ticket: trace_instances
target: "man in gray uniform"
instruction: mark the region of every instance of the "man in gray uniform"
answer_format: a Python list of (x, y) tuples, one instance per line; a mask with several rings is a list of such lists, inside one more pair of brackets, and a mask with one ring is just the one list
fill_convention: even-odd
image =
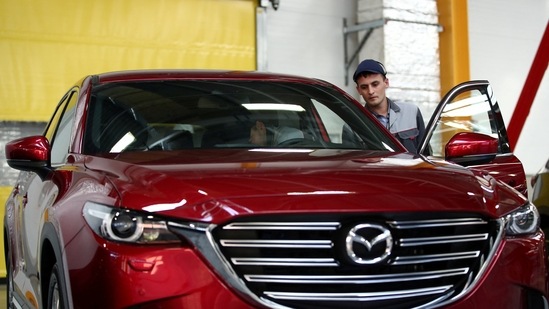
[(382, 63), (372, 59), (366, 59), (359, 64), (353, 76), (357, 90), (366, 103), (365, 107), (406, 147), (410, 152), (417, 153), (419, 145), (419, 141), (425, 133), (425, 126), (423, 118), (419, 109), (416, 105), (402, 102), (396, 103), (386, 97), (386, 90), (389, 86), (389, 81), (386, 75), (387, 73)]

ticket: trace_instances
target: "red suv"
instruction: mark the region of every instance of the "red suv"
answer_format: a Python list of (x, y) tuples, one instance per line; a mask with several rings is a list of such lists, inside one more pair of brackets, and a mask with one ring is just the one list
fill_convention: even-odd
[(4, 229), (9, 308), (465, 308), (547, 308), (547, 260), (537, 209), (525, 197), (527, 185), (521, 162), (511, 153), (501, 114), (488, 81), (472, 81), (457, 86), (445, 96), (428, 125), (419, 156), (408, 152), (359, 102), (328, 82), (308, 78), (253, 72), (191, 71), (121, 71), (84, 77), (62, 97), (43, 135), (22, 138), (6, 144), (7, 164), (22, 171), (6, 204)]

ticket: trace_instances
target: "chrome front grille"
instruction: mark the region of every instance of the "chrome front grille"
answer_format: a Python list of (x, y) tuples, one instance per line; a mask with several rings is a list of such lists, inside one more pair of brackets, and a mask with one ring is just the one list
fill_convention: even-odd
[[(337, 216), (273, 216), (233, 222), (214, 228), (212, 235), (220, 254), (237, 277), (243, 282), (248, 292), (267, 304), (292, 308), (403, 308), (434, 307), (449, 303), (462, 295), (472, 287), (489, 260), (501, 234), (501, 225), (499, 221), (488, 221), (475, 216), (451, 215), (424, 215), (416, 219), (413, 214), (394, 216), (384, 214), (363, 216), (355, 214)], [(349, 233), (358, 225), (357, 235)], [(386, 231), (383, 236), (378, 230)]]

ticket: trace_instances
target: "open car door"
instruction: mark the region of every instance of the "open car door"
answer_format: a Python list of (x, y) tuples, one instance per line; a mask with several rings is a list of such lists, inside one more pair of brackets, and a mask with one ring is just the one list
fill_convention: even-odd
[(463, 82), (456, 86), (445, 95), (437, 107), (427, 126), (426, 134), (420, 144), (420, 153), (431, 158), (442, 158), (474, 170), (480, 170), (507, 184), (527, 196), (527, 187), (526, 178), (522, 163), (512, 152), (509, 143), (505, 125), (496, 99), (488, 81), (482, 80)]

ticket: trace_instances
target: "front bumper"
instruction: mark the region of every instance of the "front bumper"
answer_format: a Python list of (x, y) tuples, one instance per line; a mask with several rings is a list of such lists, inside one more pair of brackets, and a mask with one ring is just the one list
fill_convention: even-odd
[[(87, 252), (69, 247), (67, 251), (73, 307), (78, 308), (217, 308), (289, 308), (274, 304), (270, 305), (260, 302), (232, 285), (239, 280), (234, 273), (228, 272), (220, 275), (210, 264), (209, 258), (203, 256), (201, 248), (192, 245), (176, 247), (145, 246), (136, 246), (106, 242), (94, 235), (84, 233), (73, 244), (88, 244)], [(547, 262), (544, 250), (544, 235), (540, 232), (532, 236), (517, 238), (503, 238), (486, 270), (471, 290), (449, 302), (444, 303), (445, 308), (546, 308), (548, 285)], [(233, 282), (222, 279), (232, 275)], [(98, 246), (89, 246), (91, 240)], [(81, 257), (84, 252), (88, 259)]]

